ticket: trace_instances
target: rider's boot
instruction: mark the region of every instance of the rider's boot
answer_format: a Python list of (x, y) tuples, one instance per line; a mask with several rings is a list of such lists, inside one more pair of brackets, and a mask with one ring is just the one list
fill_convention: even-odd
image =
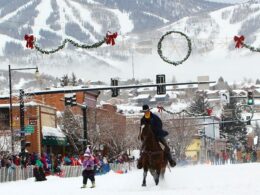
[(137, 162), (137, 167), (138, 169), (142, 169), (143, 168), (142, 161), (142, 157), (141, 154)]
[(173, 159), (171, 154), (170, 149), (168, 145), (165, 140), (166, 139), (162, 139), (160, 140), (161, 142), (165, 147), (165, 149), (164, 150), (168, 161), (171, 167), (175, 167), (176, 165), (176, 163)]
[(167, 151), (166, 153), (168, 161), (171, 167), (175, 167), (176, 166), (176, 162), (174, 161), (170, 152), (171, 151)]

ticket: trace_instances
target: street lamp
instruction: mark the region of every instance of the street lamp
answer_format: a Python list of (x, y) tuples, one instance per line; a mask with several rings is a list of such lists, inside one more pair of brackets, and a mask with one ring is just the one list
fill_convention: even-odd
[(14, 152), (14, 140), (13, 123), (13, 117), (12, 100), (12, 78), (11, 71), (22, 70), (29, 70), (33, 69), (36, 70), (35, 73), (36, 78), (40, 77), (39, 76), (39, 72), (38, 67), (30, 68), (19, 68), (11, 69), (11, 67), (12, 66), (8, 65), (9, 77), (9, 98), (10, 110), (9, 108), (10, 122), (11, 138), (11, 149), (13, 154)]

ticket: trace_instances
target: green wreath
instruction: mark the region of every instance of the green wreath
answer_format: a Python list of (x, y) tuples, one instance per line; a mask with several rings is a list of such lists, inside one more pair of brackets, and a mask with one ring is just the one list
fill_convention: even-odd
[[(162, 60), (168, 63), (176, 66), (181, 64), (188, 59), (191, 53), (192, 47), (191, 41), (189, 37), (185, 34), (179, 31), (170, 31), (166, 33), (160, 38), (160, 39), (158, 43), (157, 49), (158, 53)], [(182, 35), (180, 36), (184, 36), (187, 41), (188, 46), (188, 50), (187, 54), (182, 60), (178, 61), (172, 61), (163, 56), (162, 51), (162, 42), (167, 35), (172, 34), (172, 33), (176, 33)]]
[(91, 45), (80, 44), (72, 40), (67, 38), (68, 39), (63, 40), (62, 44), (55, 49), (50, 50), (46, 50), (42, 49), (36, 44), (34, 45), (36, 50), (44, 54), (51, 54), (56, 52), (64, 48), (66, 44), (67, 43), (71, 43), (73, 46), (84, 49), (88, 49), (100, 47), (102, 44), (106, 42), (106, 40), (103, 40), (98, 42)]
[(57, 48), (49, 50), (45, 50), (36, 44), (36, 38), (32, 35), (25, 34), (24, 38), (26, 42), (26, 47), (31, 49), (35, 49), (34, 48), (38, 51), (44, 54), (51, 54), (56, 52), (64, 48), (67, 42), (68, 43), (69, 43), (76, 47), (84, 49), (88, 49), (100, 47), (101, 45), (105, 43), (113, 45), (115, 45), (115, 40), (117, 37), (117, 32), (112, 34), (112, 33), (108, 31), (105, 38), (102, 40), (98, 42), (91, 45), (81, 44), (74, 41), (68, 38), (65, 39)]

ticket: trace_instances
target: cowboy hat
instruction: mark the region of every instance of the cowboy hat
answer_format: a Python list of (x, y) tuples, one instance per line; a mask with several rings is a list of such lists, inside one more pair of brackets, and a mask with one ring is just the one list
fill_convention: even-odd
[(142, 110), (139, 112), (145, 112), (151, 110), (151, 108), (148, 108), (150, 107), (146, 104), (142, 106)]

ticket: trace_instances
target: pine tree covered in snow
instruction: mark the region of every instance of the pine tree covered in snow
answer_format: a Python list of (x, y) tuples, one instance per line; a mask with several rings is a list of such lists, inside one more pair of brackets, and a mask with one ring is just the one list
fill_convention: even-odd
[[(222, 117), (222, 122), (225, 122), (220, 125), (221, 135), (224, 135), (227, 140), (227, 142), (231, 144), (234, 147), (238, 145), (239, 144), (246, 145), (247, 143), (247, 139), (246, 137), (247, 133), (246, 124), (241, 122), (237, 120), (235, 113), (235, 110), (238, 102), (236, 98), (230, 98), (230, 103), (225, 106), (224, 109), (224, 113)], [(230, 89), (229, 94), (230, 92), (230, 96), (234, 96), (234, 94)]]
[(194, 98), (189, 108), (190, 112), (196, 114), (201, 114), (205, 116), (206, 114), (207, 116), (206, 110), (209, 106), (209, 103), (207, 97), (207, 93), (204, 91), (197, 91), (197, 93), (196, 93)]

